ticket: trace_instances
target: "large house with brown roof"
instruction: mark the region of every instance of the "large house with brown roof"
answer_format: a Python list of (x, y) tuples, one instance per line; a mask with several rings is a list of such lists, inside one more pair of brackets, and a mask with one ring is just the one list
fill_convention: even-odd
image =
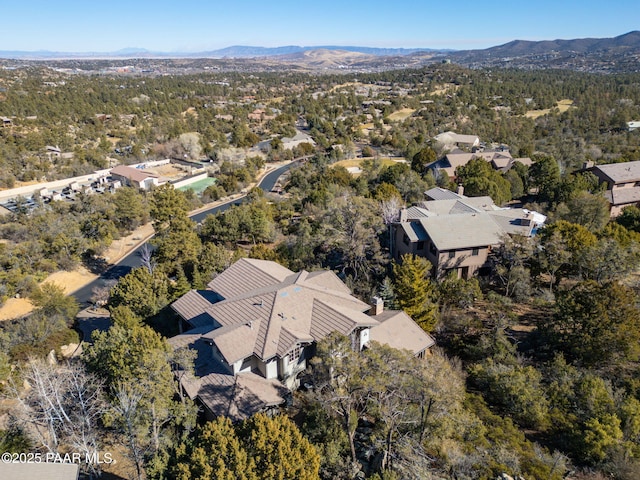
[(424, 193), (433, 200), (400, 211), (400, 220), (393, 225), (393, 255), (397, 259), (406, 254), (414, 254), (428, 259), (434, 267), (433, 273), (436, 278), (441, 278), (454, 270), (460, 278), (469, 278), (488, 265), (489, 254), (494, 247), (502, 244), (506, 235), (517, 235), (531, 236), (547, 220), (544, 215), (521, 208), (501, 208), (496, 206), (490, 197), (467, 197), (462, 194), (439, 188), (434, 188)]
[(123, 165), (119, 165), (110, 170), (110, 174), (114, 180), (120, 181), (122, 185), (130, 186), (144, 190), (149, 190), (154, 186), (159, 186), (159, 176), (141, 169)]
[(614, 217), (619, 215), (624, 207), (632, 205), (636, 205), (640, 204), (640, 161), (627, 162), (612, 164), (598, 165), (589, 169), (599, 179), (600, 183), (606, 184), (605, 198), (609, 201), (611, 210), (611, 216)]
[(181, 316), (181, 334), (168, 340), (174, 348), (189, 347), (198, 351), (195, 376), (184, 375), (181, 379), (182, 388), (191, 398), (203, 404), (209, 416), (225, 415), (238, 420), (285, 402), (288, 389), (296, 387), (298, 375), (305, 370), (314, 351), (315, 343), (336, 331), (350, 337), (354, 348), (363, 349), (372, 340), (409, 350), (421, 357), (435, 342), (404, 312), (384, 310), (380, 299), (372, 306), (354, 297), (344, 283), (332, 271), (294, 272), (274, 262), (254, 259), (241, 259), (212, 280), (204, 291), (192, 290), (173, 303), (171, 308)]

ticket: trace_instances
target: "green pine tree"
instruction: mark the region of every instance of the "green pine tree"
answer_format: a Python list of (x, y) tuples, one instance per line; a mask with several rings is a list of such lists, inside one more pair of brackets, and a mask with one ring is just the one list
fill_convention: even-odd
[(429, 332), (433, 330), (437, 322), (437, 315), (436, 292), (434, 284), (429, 277), (431, 265), (426, 259), (411, 254), (402, 256), (401, 263), (394, 263), (393, 267), (395, 292), (397, 297), (398, 305), (426, 331)]

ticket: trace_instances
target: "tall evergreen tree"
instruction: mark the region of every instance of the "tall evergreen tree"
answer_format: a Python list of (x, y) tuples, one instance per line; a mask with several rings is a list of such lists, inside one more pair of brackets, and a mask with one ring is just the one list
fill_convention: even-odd
[(432, 265), (424, 258), (410, 254), (402, 256), (401, 263), (393, 264), (394, 286), (399, 306), (427, 332), (432, 332), (437, 322), (436, 288), (428, 276)]

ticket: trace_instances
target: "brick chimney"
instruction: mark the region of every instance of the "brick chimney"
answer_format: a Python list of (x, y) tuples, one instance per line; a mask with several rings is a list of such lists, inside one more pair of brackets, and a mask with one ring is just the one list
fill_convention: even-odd
[(384, 309), (384, 302), (382, 298), (375, 296), (371, 298), (371, 302), (370, 303), (371, 307), (369, 311), (369, 316), (374, 316), (378, 315), (382, 313)]

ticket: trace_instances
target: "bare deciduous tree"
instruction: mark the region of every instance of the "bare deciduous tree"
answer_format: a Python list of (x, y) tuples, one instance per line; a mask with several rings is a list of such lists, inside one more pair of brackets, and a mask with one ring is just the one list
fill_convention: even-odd
[(91, 303), (93, 303), (95, 309), (102, 307), (108, 303), (110, 297), (110, 293), (111, 289), (117, 282), (114, 280), (105, 281), (103, 285), (94, 287), (92, 290), (92, 295), (90, 299)]
[[(98, 459), (100, 446), (98, 420), (105, 411), (106, 405), (103, 398), (102, 383), (92, 375), (86, 372), (81, 363), (52, 364), (40, 359), (31, 359), (22, 367), (21, 374), (24, 385), (19, 387), (14, 380), (10, 385), (10, 392), (17, 402), (11, 416), (25, 431), (50, 453), (60, 453), (70, 449), (86, 458)], [(82, 464), (91, 476), (100, 475), (100, 464), (87, 462)]]
[(126, 383), (122, 382), (117, 385), (112, 403), (114, 426), (119, 429), (125, 438), (129, 456), (136, 468), (137, 479), (141, 479), (143, 473), (144, 457), (148, 450), (148, 442), (141, 441), (144, 433), (148, 433), (148, 429), (141, 425), (140, 421), (143, 416), (138, 412), (142, 409), (143, 394), (140, 389)]
[(148, 242), (146, 242), (140, 249), (138, 254), (140, 258), (142, 266), (146, 268), (152, 274), (155, 267), (155, 262), (152, 256), (153, 252)]
[(392, 256), (393, 253), (392, 223), (398, 221), (400, 214), (400, 210), (403, 205), (401, 199), (395, 196), (392, 196), (388, 199), (380, 202), (383, 222), (387, 226), (389, 235), (389, 251)]

